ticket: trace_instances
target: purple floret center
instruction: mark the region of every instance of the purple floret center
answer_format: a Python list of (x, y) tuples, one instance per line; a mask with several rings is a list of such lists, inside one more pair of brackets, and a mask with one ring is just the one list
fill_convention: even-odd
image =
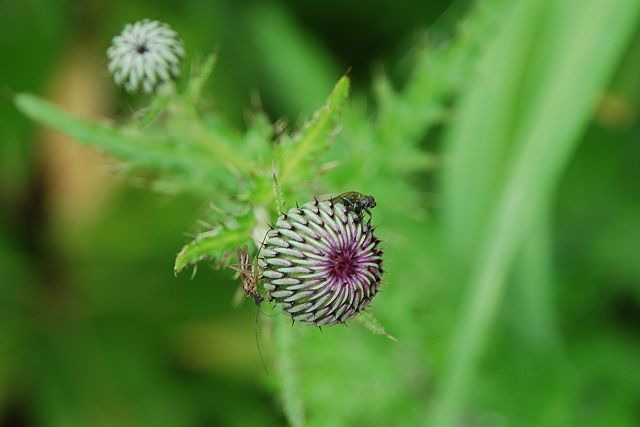
[(357, 272), (359, 268), (359, 258), (355, 248), (340, 248), (329, 254), (329, 271), (335, 282), (342, 283), (348, 282)]

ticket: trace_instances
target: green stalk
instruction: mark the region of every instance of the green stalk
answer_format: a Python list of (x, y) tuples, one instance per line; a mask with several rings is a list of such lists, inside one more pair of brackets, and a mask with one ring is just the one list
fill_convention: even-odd
[(276, 355), (275, 360), (279, 383), (280, 395), (284, 411), (289, 423), (293, 427), (302, 427), (305, 425), (304, 416), (304, 408), (300, 390), (300, 380), (297, 372), (299, 368), (296, 363), (294, 356), (294, 337), (295, 331), (293, 327), (288, 324), (288, 319), (283, 315), (277, 315), (274, 321), (274, 348)]

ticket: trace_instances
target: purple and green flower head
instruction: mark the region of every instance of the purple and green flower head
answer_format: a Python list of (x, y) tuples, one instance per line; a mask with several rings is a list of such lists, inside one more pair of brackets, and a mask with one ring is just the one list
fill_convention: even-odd
[[(309, 202), (298, 208), (293, 208), (278, 218), (274, 228), (267, 234), (264, 249), (259, 253), (263, 279), (268, 298), (295, 320), (316, 325), (331, 325), (348, 321), (366, 308), (378, 291), (382, 274), (383, 252), (369, 220), (365, 222), (361, 211), (375, 206), (374, 198), (367, 196), (359, 199), (337, 197), (329, 200)], [(360, 193), (344, 193), (350, 195)]]

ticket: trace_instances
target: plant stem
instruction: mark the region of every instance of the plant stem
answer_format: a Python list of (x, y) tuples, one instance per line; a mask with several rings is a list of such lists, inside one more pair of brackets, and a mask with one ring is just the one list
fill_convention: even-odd
[(303, 427), (305, 423), (304, 420), (304, 409), (300, 391), (300, 382), (298, 374), (298, 367), (295, 360), (294, 353), (294, 340), (295, 330), (292, 326), (288, 324), (288, 319), (283, 315), (279, 315), (275, 317), (274, 326), (274, 340), (276, 356), (276, 370), (278, 374), (281, 398), (285, 414), (289, 422), (292, 427)]

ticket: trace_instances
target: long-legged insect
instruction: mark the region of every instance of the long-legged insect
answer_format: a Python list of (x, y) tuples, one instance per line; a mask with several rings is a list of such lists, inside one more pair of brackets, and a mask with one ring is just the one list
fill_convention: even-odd
[(358, 192), (345, 192), (328, 200), (332, 202), (343, 204), (347, 210), (355, 213), (360, 221), (364, 215), (363, 211), (369, 215), (369, 221), (372, 216), (370, 209), (376, 207), (376, 202), (373, 196), (363, 194)]
[[(261, 269), (257, 262), (257, 258), (264, 245), (268, 234), (265, 235), (257, 251), (255, 259), (251, 260), (249, 254), (247, 244), (236, 249), (238, 264), (228, 266), (238, 273), (242, 280), (242, 288), (246, 296), (253, 298), (257, 307), (264, 301), (264, 297), (258, 292), (258, 283), (261, 278)], [(274, 169), (273, 176), (273, 189), (275, 198), (278, 204), (278, 213), (280, 214), (284, 204)]]
[(242, 289), (247, 296), (253, 298), (257, 307), (265, 299), (258, 291), (258, 283), (260, 279), (260, 268), (256, 262), (250, 259), (247, 245), (243, 245), (242, 247), (237, 248), (237, 254), (238, 264), (234, 265), (233, 264), (229, 265), (230, 268), (237, 272), (242, 281)]
[[(261, 277), (260, 267), (256, 261), (250, 258), (247, 244), (236, 249), (238, 265), (229, 265), (229, 267), (236, 271), (241, 278), (242, 282), (242, 288), (246, 296), (253, 298), (255, 303), (258, 308), (255, 319), (255, 339), (258, 352), (266, 373), (268, 374), (268, 370), (261, 351), (258, 336), (258, 315), (260, 304), (264, 301), (264, 297), (258, 292), (258, 283)], [(259, 254), (262, 244), (258, 252)]]

